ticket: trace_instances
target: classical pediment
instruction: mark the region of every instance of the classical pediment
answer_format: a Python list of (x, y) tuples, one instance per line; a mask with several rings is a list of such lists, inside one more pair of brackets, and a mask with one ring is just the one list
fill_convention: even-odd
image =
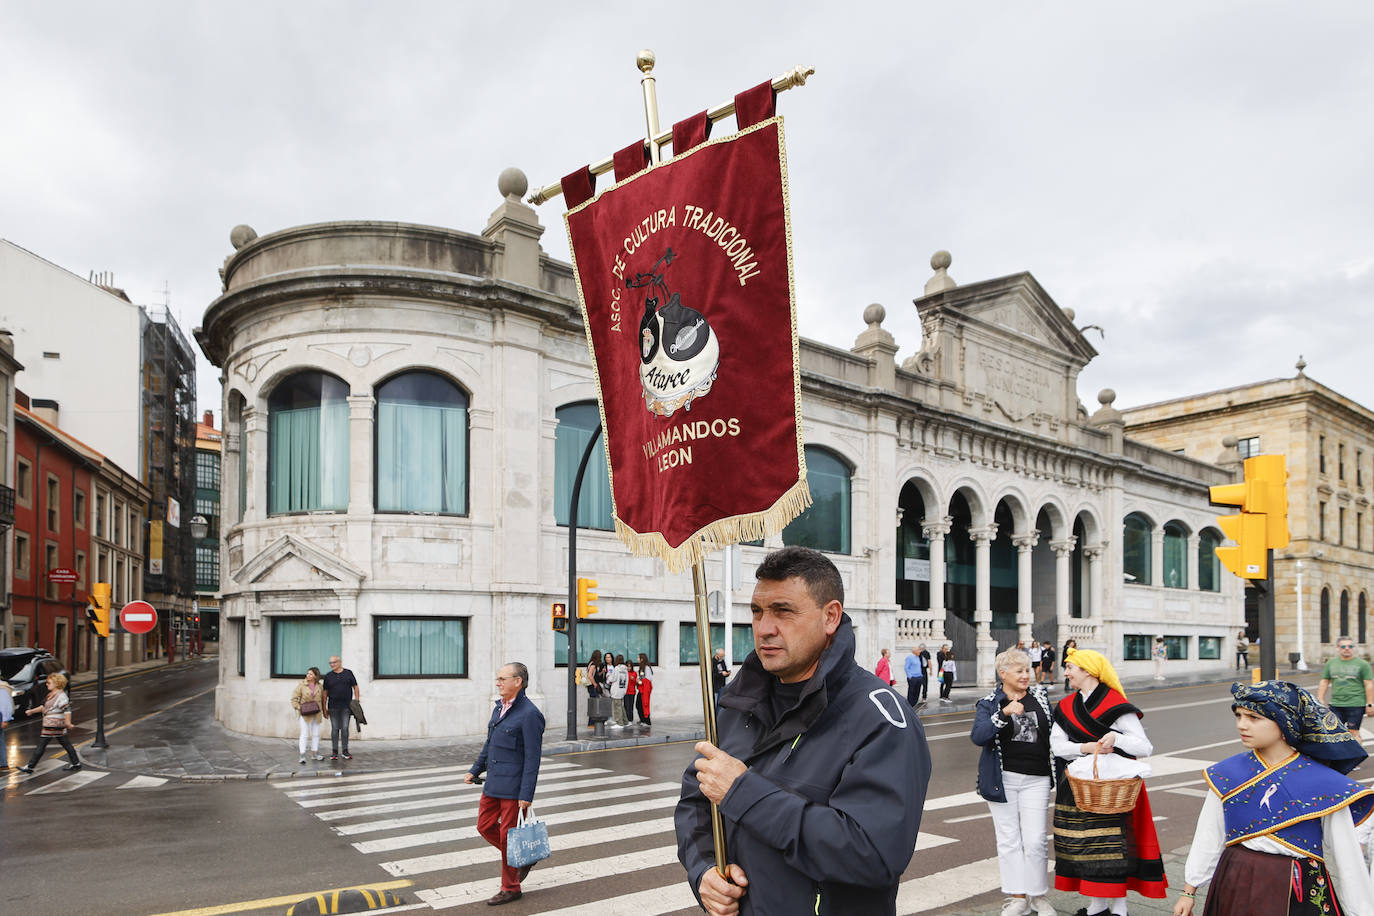
[(952, 289), (941, 295), (944, 314), (956, 324), (963, 323), (1014, 341), (1044, 348), (1080, 368), (1098, 354), (1069, 317), (1028, 272), (1004, 278)]
[(254, 590), (329, 589), (358, 589), (365, 574), (341, 558), (294, 535), (288, 534), (278, 538), (240, 568), (233, 577), (240, 585)]

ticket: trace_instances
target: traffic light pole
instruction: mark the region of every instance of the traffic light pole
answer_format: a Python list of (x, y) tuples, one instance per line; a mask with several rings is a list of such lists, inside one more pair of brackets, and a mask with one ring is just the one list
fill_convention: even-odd
[(578, 467), (570, 497), (570, 507), (568, 519), (569, 539), (568, 568), (567, 659), (567, 741), (577, 740), (577, 708), (576, 673), (579, 666), (577, 658), (577, 630), (579, 615), (577, 587), (576, 543), (581, 486), (589, 460), (602, 432), (602, 425), (598, 423), (585, 449)]
[(105, 750), (108, 746), (104, 731), (104, 691), (107, 637), (97, 635), (98, 647), (97, 672), (97, 731), (91, 747)]
[(1275, 638), (1275, 618), (1276, 612), (1274, 578), (1274, 552), (1272, 548), (1267, 550), (1267, 579), (1254, 581), (1254, 585), (1262, 590), (1258, 619), (1260, 643), (1260, 659), (1261, 679), (1266, 680), (1276, 680), (1277, 656)]

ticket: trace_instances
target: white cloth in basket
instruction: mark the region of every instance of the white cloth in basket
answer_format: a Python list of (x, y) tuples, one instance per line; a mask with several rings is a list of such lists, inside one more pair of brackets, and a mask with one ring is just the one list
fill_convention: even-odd
[[(1138, 776), (1144, 778), (1153, 774), (1149, 764), (1141, 760), (1132, 760), (1117, 754), (1098, 755), (1097, 779), (1124, 779)], [(1093, 755), (1086, 755), (1075, 760), (1068, 765), (1067, 772), (1078, 779), (1093, 779)]]

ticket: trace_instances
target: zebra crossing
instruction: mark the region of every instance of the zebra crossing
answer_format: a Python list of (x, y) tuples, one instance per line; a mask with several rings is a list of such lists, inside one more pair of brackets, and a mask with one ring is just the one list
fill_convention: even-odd
[[(696, 903), (678, 864), (673, 819), (680, 784), (570, 762), (544, 759), (535, 811), (549, 828), (552, 857), (531, 871), (521, 886), (525, 893), (521, 912), (546, 916), (657, 916), (696, 911)], [(499, 887), (499, 855), (478, 834), (475, 826), (481, 786), (464, 783), (467, 767), (433, 767), (354, 777), (341, 781), (302, 787), (298, 780), (273, 783), (286, 798), (324, 823), (391, 877), (414, 879), (413, 889), (405, 894), (414, 909), (485, 912), (485, 902)], [(999, 887), (999, 875), (995, 856), (904, 881), (899, 892), (899, 914), (931, 913)], [(971, 792), (928, 800), (927, 812), (983, 803)], [(960, 841), (926, 830), (917, 841), (917, 852)], [(632, 877), (634, 890), (626, 892), (618, 878)]]
[(85, 768), (70, 772), (63, 771), (66, 761), (65, 756), (54, 756), (43, 760), (36, 766), (33, 774), (21, 773), (14, 764), (7, 770), (0, 771), (0, 794), (11, 792), (28, 795), (64, 794), (94, 786), (110, 790), (157, 788), (169, 782), (166, 778), (144, 775), (135, 775)]

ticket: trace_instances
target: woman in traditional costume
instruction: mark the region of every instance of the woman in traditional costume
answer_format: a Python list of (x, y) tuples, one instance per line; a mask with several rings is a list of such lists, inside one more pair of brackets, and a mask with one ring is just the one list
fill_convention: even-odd
[(1244, 751), (1204, 770), (1211, 791), (1204, 802), (1184, 872), (1186, 885), (1173, 910), (1175, 916), (1192, 916), (1196, 887), (1210, 880), (1203, 916), (1371, 916), (1374, 912), (1374, 882), (1365, 867), (1354, 828), (1374, 814), (1374, 790), (1344, 776), (1368, 755), (1335, 715), (1303, 689), (1287, 682), (1268, 681), (1253, 685), (1233, 684), (1233, 710)]
[[(1087, 906), (1079, 909), (1075, 916), (1126, 915), (1126, 894), (1129, 889), (1151, 898), (1166, 898), (1167, 884), (1147, 792), (1142, 786), (1134, 810), (1121, 814), (1096, 814), (1077, 808), (1068, 779), (1058, 784), (1053, 825), (1056, 861), (1055, 888), (1088, 896)], [(1076, 649), (1064, 659), (1064, 673), (1073, 691), (1057, 704), (1051, 736), (1051, 751), (1067, 763), (1089, 754), (1116, 754), (1132, 760), (1151, 755), (1153, 748), (1141, 724), (1142, 712), (1129, 703), (1110, 661), (1096, 651)]]

